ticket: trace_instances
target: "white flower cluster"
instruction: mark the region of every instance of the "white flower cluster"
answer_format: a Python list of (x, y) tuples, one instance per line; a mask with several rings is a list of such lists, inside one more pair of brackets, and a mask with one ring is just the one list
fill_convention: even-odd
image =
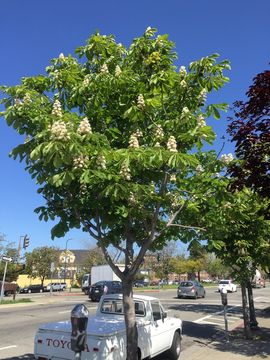
[(172, 182), (176, 182), (176, 175), (175, 174), (171, 174), (170, 177), (170, 181)]
[(185, 80), (182, 80), (180, 83), (180, 84), (182, 88), (186, 88), (187, 86), (187, 84)]
[(139, 148), (139, 144), (138, 139), (136, 135), (137, 134), (133, 134), (130, 136), (129, 143), (129, 147), (132, 148)]
[(118, 77), (121, 75), (122, 71), (119, 65), (116, 65), (115, 72), (115, 76)]
[(29, 94), (30, 93), (26, 93), (23, 98), (23, 103), (25, 104), (29, 104), (31, 102), (31, 98)]
[(81, 155), (79, 156), (75, 158), (74, 157), (73, 163), (74, 169), (82, 169), (86, 167), (87, 165), (88, 160), (89, 162), (89, 157), (87, 156)]
[(52, 115), (54, 115), (58, 117), (62, 117), (62, 113), (61, 104), (59, 100), (57, 99), (56, 99), (53, 104)]
[(137, 105), (140, 109), (144, 109), (145, 105), (145, 103), (144, 98), (142, 94), (139, 94), (138, 98), (137, 99)]
[(204, 172), (204, 170), (202, 166), (203, 165), (198, 165), (196, 168), (196, 172), (199, 174)]
[(200, 114), (197, 119), (197, 124), (199, 128), (205, 127), (206, 125), (205, 119), (204, 119), (203, 115)]
[(80, 191), (81, 195), (85, 195), (87, 192), (87, 186), (84, 184), (80, 184)]
[(121, 176), (126, 180), (131, 180), (131, 175), (130, 168), (124, 164), (125, 165), (122, 165), (120, 172), (120, 176)]
[(155, 137), (159, 139), (162, 139), (164, 136), (164, 132), (162, 126), (158, 124), (156, 127), (155, 132)]
[(23, 101), (18, 98), (15, 98), (15, 104), (13, 105), (20, 107), (23, 103), (21, 102)]
[(190, 114), (190, 112), (188, 108), (189, 107), (184, 107), (182, 110), (182, 116), (186, 116)]
[(155, 185), (154, 181), (151, 181), (150, 185), (151, 187), (151, 191), (150, 192), (151, 194), (155, 194)]
[(167, 143), (167, 149), (172, 152), (177, 152), (177, 144), (176, 140), (174, 136), (170, 136)]
[(225, 154), (221, 155), (221, 162), (225, 164), (226, 165), (227, 165), (233, 161), (234, 159), (233, 155), (230, 153), (229, 154)]
[(92, 130), (91, 126), (87, 117), (85, 117), (80, 123), (78, 127), (77, 131), (80, 135), (91, 134), (92, 134)]
[(51, 133), (53, 138), (57, 140), (62, 140), (66, 141), (70, 139), (70, 134), (69, 136), (68, 131), (66, 125), (63, 121), (56, 121), (55, 124), (54, 122), (50, 128)]
[(65, 60), (65, 57), (63, 53), (60, 53), (58, 58), (60, 59), (58, 60), (62, 60), (60, 61)]
[(141, 130), (139, 129), (137, 129), (134, 134), (137, 138), (138, 136), (138, 138), (143, 136), (143, 134)]
[(130, 193), (130, 195), (128, 199), (128, 201), (130, 204), (131, 205), (136, 205), (137, 201), (134, 194), (132, 193)]
[(181, 66), (179, 70), (179, 74), (183, 77), (184, 77), (188, 74), (187, 73), (185, 66)]
[(85, 76), (83, 81), (83, 85), (84, 87), (88, 87), (90, 83), (90, 80), (88, 76)]
[(109, 73), (109, 72), (107, 64), (103, 64), (100, 69), (100, 73), (105, 74)]
[(179, 199), (177, 195), (176, 194), (172, 194), (172, 200), (171, 205), (173, 209), (177, 208), (179, 205)]
[(199, 96), (199, 101), (204, 104), (206, 102), (207, 98), (207, 91), (206, 89), (202, 89)]
[(98, 169), (106, 169), (106, 160), (104, 156), (105, 155), (99, 155), (97, 158), (96, 162)]

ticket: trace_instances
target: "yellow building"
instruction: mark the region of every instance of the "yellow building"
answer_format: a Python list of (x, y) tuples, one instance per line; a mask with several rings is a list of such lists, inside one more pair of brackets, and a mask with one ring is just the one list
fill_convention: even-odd
[[(86, 260), (89, 254), (89, 250), (59, 250), (59, 260), (60, 266), (54, 270), (52, 274), (52, 278), (46, 278), (44, 281), (44, 286), (52, 282), (66, 282), (68, 288), (76, 283), (76, 276), (83, 268)], [(22, 274), (17, 278), (17, 284), (21, 287), (23, 287), (34, 284), (40, 284), (41, 282), (40, 278), (32, 278), (28, 275)]]

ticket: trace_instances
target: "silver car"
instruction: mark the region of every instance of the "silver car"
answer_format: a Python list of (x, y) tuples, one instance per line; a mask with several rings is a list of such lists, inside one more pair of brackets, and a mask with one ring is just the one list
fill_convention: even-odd
[(189, 297), (196, 299), (199, 297), (205, 298), (206, 293), (204, 288), (202, 284), (201, 283), (197, 281), (192, 281), (188, 280), (186, 281), (181, 281), (178, 288), (177, 293), (178, 298)]

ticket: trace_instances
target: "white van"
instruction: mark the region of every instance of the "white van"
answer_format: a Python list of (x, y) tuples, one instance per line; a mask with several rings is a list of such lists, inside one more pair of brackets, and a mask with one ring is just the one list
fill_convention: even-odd
[(61, 291), (65, 290), (67, 285), (65, 284), (67, 283), (54, 282), (56, 283), (52, 283), (48, 284), (46, 289), (47, 291), (51, 291), (52, 288), (52, 291)]

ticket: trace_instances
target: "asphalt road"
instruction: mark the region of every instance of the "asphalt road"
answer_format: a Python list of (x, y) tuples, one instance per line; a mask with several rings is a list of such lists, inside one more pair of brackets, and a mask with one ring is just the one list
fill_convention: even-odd
[[(84, 303), (88, 308), (90, 314), (94, 313), (97, 307), (97, 303), (92, 303), (86, 296), (81, 293), (71, 294), (67, 293), (55, 294), (51, 297), (47, 292), (43, 294), (20, 294), (19, 297), (30, 297), (34, 302), (33, 304), (9, 305), (0, 305), (0, 359), (5, 360), (33, 359), (33, 347), (34, 337), (36, 330), (41, 323), (69, 319), (72, 308), (78, 303)], [(183, 319), (183, 334), (182, 349), (183, 351), (191, 346), (196, 342), (201, 342), (205, 343), (209, 342), (216, 333), (224, 331), (224, 313), (220, 298), (220, 294), (216, 292), (216, 288), (207, 288), (207, 294), (205, 299), (178, 299), (176, 296), (176, 290), (163, 290), (144, 293), (153, 296), (158, 297), (162, 303), (169, 316), (175, 316)], [(241, 295), (239, 290), (237, 293), (228, 294), (228, 315), (229, 329), (235, 327), (241, 320)], [(263, 289), (254, 289), (254, 295), (256, 308), (260, 308), (270, 295), (270, 287)], [(166, 360), (160, 357), (155, 360)]]

